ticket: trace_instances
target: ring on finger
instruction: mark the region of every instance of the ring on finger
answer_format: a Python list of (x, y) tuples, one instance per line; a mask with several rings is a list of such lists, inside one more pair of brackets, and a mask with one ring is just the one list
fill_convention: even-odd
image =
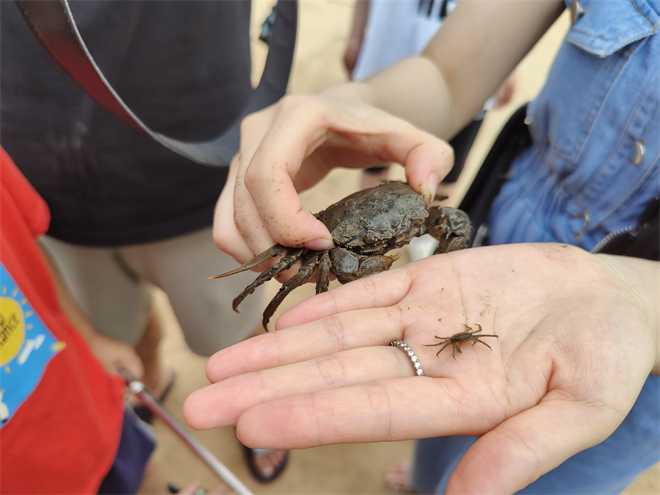
[(416, 376), (424, 376), (424, 374), (420, 363), (417, 357), (410, 347), (406, 343), (401, 340), (395, 340), (388, 345), (396, 347), (405, 352), (411, 361), (415, 369)]

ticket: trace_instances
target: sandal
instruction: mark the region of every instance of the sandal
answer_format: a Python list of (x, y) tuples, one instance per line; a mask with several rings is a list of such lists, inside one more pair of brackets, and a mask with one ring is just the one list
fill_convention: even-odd
[(241, 444), (243, 448), (248, 466), (253, 476), (261, 483), (269, 483), (275, 480), (283, 471), (288, 463), (289, 455), (289, 450), (285, 451), (285, 455), (280, 462), (275, 468), (272, 474), (265, 476), (256, 463), (256, 459), (273, 451), (272, 449), (253, 449)]
[[(155, 416), (145, 405), (141, 404), (135, 404), (132, 408), (136, 415), (143, 421), (149, 424), (152, 424)], [(160, 404), (164, 401), (171, 390), (174, 384), (176, 377), (176, 372), (172, 369), (172, 378), (171, 380), (161, 395), (157, 400)]]

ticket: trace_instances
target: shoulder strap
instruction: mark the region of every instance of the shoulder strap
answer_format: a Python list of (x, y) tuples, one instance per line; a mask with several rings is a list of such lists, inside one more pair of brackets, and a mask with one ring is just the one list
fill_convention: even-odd
[(248, 104), (236, 122), (226, 131), (215, 139), (203, 142), (183, 142), (151, 130), (140, 120), (122, 100), (106, 79), (95, 62), (81, 37), (74, 20), (67, 0), (14, 0), (34, 34), (53, 59), (101, 106), (122, 121), (137, 128), (171, 150), (198, 163), (211, 166), (227, 166), (239, 147), (239, 131), (242, 118), (277, 101), (285, 93), (292, 65), (297, 25), (297, 1), (279, 0), (274, 10), (275, 18), (268, 38), (269, 50), (263, 76), (258, 86), (254, 89)]

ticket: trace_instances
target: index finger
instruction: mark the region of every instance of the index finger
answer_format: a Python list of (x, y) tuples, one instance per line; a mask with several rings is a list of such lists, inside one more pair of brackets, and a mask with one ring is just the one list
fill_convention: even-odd
[[(430, 200), (440, 179), (450, 170), (454, 155), (449, 145), (402, 120), (370, 107), (344, 103), (319, 97), (312, 99), (287, 99), (280, 104), (284, 107), (253, 156), (245, 176), (245, 185), (260, 213), (272, 238), (280, 244), (299, 247), (306, 246), (315, 249), (328, 249), (332, 246), (327, 228), (310, 214), (304, 211), (293, 182), (303, 162), (321, 145), (353, 149), (361, 155), (370, 155), (385, 161), (395, 161), (406, 166), (408, 180), (411, 186)], [(355, 163), (326, 164), (318, 161), (310, 165), (320, 168), (338, 166), (360, 166)]]
[(361, 309), (390, 307), (400, 302), (409, 292), (413, 282), (409, 268), (405, 266), (352, 281), (348, 284), (337, 287), (329, 291), (304, 300), (286, 311), (279, 317), (276, 323), (276, 330), (304, 324), (328, 317)]

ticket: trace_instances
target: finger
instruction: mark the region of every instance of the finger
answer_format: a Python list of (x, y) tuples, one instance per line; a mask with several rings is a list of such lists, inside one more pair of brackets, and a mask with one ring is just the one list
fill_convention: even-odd
[(115, 373), (119, 373), (122, 369), (127, 371), (131, 376), (136, 379), (141, 380), (144, 374), (144, 367), (142, 362), (140, 358), (136, 355), (120, 359), (118, 361), (115, 365), (115, 369), (111, 372)]
[(234, 258), (241, 264), (252, 258), (254, 254), (248, 245), (235, 224), (234, 215), (234, 191), (238, 166), (239, 154), (232, 161), (226, 183), (216, 204), (214, 215), (213, 230), (213, 237), (215, 245), (221, 250)]
[(454, 153), (451, 147), (443, 142), (441, 143), (446, 146), (441, 146), (437, 153), (430, 154), (426, 146), (421, 145), (411, 150), (405, 164), (406, 178), (411, 187), (424, 196), (429, 204), (430, 204), (434, 197), (440, 180), (445, 177), (452, 167), (454, 160)]
[(269, 333), (258, 336), (217, 352), (207, 361), (206, 372), (207, 376), (212, 383), (245, 373), (267, 369), (328, 355), (346, 350), (375, 345), (385, 345), (402, 337), (404, 326), (400, 312), (394, 308), (385, 308), (354, 312), (347, 312), (303, 326)]
[(301, 302), (281, 315), (276, 322), (276, 329), (282, 329), (303, 324), (338, 314), (368, 308), (380, 308), (392, 306), (400, 302), (408, 293), (413, 283), (411, 273), (407, 267), (399, 268), (357, 280)]
[(265, 403), (247, 410), (238, 420), (237, 433), (242, 443), (252, 447), (304, 448), (339, 443), (386, 441), (402, 440), (452, 434), (479, 435), (493, 426), (492, 414), (486, 414), (490, 401), (485, 405), (472, 401), (459, 408), (459, 404), (465, 401), (465, 389), (452, 380), (426, 377), (412, 377), (377, 381), (354, 386), (317, 392)]
[(624, 416), (601, 405), (590, 404), (562, 396), (561, 392), (551, 392), (537, 405), (510, 418), (482, 437), (471, 447), (459, 463), (449, 481), (446, 493), (485, 494), (513, 493), (523, 488), (573, 455), (604, 440), (616, 427)]
[(184, 413), (190, 425), (197, 429), (208, 429), (237, 424), (238, 417), (248, 409), (263, 403), (324, 390), (344, 387), (374, 381), (380, 379), (411, 377), (416, 372), (407, 355), (392, 346), (375, 346), (345, 351), (264, 371), (244, 374), (216, 383), (194, 392), (185, 400)]
[(344, 105), (321, 98), (301, 100), (290, 98), (281, 104), (287, 107), (276, 120), (256, 151), (245, 176), (246, 185), (273, 239), (282, 244), (294, 246), (310, 246), (311, 241), (327, 241), (324, 246), (311, 246), (316, 249), (330, 247), (330, 237), (326, 227), (308, 213), (304, 211), (292, 182), (303, 162), (316, 148), (325, 143), (343, 146), (349, 145), (360, 151), (367, 151), (385, 161), (398, 161), (411, 169), (408, 173), (414, 187), (419, 189), (433, 173), (442, 178), (449, 169), (447, 158), (450, 149), (441, 141), (415, 128), (403, 121), (369, 108), (356, 105)]
[[(275, 244), (265, 228), (262, 220), (244, 185), (244, 179), (245, 171), (266, 130), (271, 126), (276, 111), (275, 107), (271, 106), (248, 116), (241, 122), (240, 151), (232, 160), (226, 184), (216, 207), (217, 227), (214, 231), (214, 238), (218, 247), (229, 254), (242, 264), (271, 246)], [(268, 267), (272, 263), (265, 263), (258, 268), (262, 270)]]

